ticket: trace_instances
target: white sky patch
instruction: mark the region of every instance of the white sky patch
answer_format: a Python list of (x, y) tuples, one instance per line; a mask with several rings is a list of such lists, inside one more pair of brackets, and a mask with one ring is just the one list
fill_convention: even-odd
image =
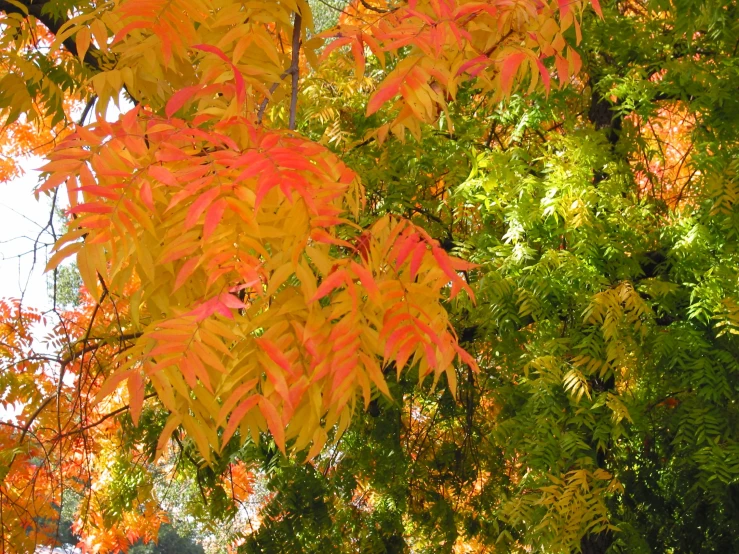
[[(24, 308), (36, 310), (43, 313), (48, 312), (54, 307), (48, 291), (49, 277), (44, 271), (53, 249), (54, 238), (48, 225), (52, 208), (52, 197), (42, 194), (36, 199), (33, 191), (39, 184), (39, 168), (45, 164), (44, 157), (30, 156), (19, 161), (24, 174), (8, 183), (0, 183), (0, 299), (20, 299)], [(37, 351), (43, 351), (43, 339), (53, 328), (55, 317), (51, 312), (46, 319), (46, 323), (33, 327), (34, 339), (38, 342)], [(134, 105), (121, 98), (121, 112), (111, 101), (106, 114), (106, 121), (116, 121), (121, 113), (129, 110)], [(0, 398), (0, 420), (13, 419), (23, 406), (4, 405)], [(67, 208), (66, 192), (61, 186), (56, 208)], [(55, 232), (60, 233), (58, 218), (55, 222)], [(81, 115), (81, 109), (79, 114), (72, 114), (75, 118)], [(94, 122), (94, 109), (90, 117)]]
[(48, 230), (44, 232), (44, 227), (49, 220), (51, 205), (50, 199), (42, 195), (37, 202), (32, 192), (38, 183), (38, 173), (36, 169), (44, 163), (42, 158), (33, 157), (23, 161), (22, 166), (24, 175), (8, 183), (0, 184), (0, 297), (22, 299), (24, 305), (45, 311), (52, 306), (47, 293), (46, 278), (43, 273), (53, 240)]

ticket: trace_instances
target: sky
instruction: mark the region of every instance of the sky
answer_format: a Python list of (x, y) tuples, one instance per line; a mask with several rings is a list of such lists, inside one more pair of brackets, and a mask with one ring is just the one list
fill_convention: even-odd
[[(48, 293), (48, 278), (44, 268), (52, 252), (53, 238), (47, 227), (52, 207), (51, 197), (41, 193), (37, 201), (33, 192), (39, 183), (39, 168), (45, 163), (42, 157), (30, 156), (19, 160), (23, 172), (22, 176), (6, 183), (0, 183), (0, 299), (20, 299), (25, 308), (32, 308), (43, 313), (52, 309), (53, 302)], [(11, 418), (18, 413), (20, 406), (5, 406), (0, 397), (0, 420)], [(52, 313), (45, 324), (33, 329), (33, 333), (39, 340), (52, 329), (54, 322)], [(110, 102), (105, 120), (116, 121), (121, 112)], [(66, 194), (60, 194), (58, 207), (66, 208)], [(133, 105), (123, 100), (121, 104), (122, 111), (126, 111)], [(39, 350), (44, 351), (41, 343)]]
[[(49, 219), (51, 200), (43, 195), (36, 201), (33, 191), (37, 184), (39, 172), (35, 170), (44, 163), (41, 158), (32, 157), (22, 161), (24, 174), (10, 182), (0, 184), (0, 298), (5, 299), (12, 298), (21, 299), (24, 306), (44, 311), (51, 309), (52, 303), (47, 292), (47, 280), (44, 270), (50, 251), (52, 239), (48, 232), (44, 231), (44, 225)], [(0, 419), (11, 419), (20, 411), (21, 406), (6, 406), (0, 401)], [(44, 336), (45, 326), (34, 329), (34, 335)]]
[[(45, 227), (49, 220), (51, 205), (51, 197), (42, 194), (38, 200), (34, 197), (34, 190), (39, 183), (39, 173), (38, 168), (44, 165), (43, 157), (30, 156), (19, 160), (24, 173), (21, 177), (7, 183), (0, 183), (0, 298), (21, 298), (25, 306), (43, 311), (50, 310), (53, 304), (47, 292), (47, 280), (44, 269), (50, 255), (53, 239)], [(121, 111), (117, 108), (113, 102), (109, 103), (106, 115), (106, 121), (116, 121), (120, 114), (134, 105), (121, 97), (120, 101)], [(64, 199), (60, 198), (60, 207), (65, 207)], [(78, 114), (71, 114), (73, 118), (81, 114), (81, 107)], [(95, 118), (94, 111), (91, 112), (91, 121)]]
[(43, 273), (53, 240), (48, 232), (43, 229), (49, 219), (51, 200), (43, 194), (37, 201), (32, 193), (38, 182), (38, 169), (44, 161), (36, 156), (22, 160), (24, 175), (8, 183), (0, 183), (0, 298), (15, 298), (22, 299), (25, 306), (32, 307), (45, 311), (51, 307), (51, 301), (47, 293), (46, 277)]

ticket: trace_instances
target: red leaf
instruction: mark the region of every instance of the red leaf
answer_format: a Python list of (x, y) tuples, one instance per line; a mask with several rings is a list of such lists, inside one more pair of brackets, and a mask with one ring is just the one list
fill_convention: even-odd
[(423, 331), (439, 348), (440, 350), (444, 350), (444, 344), (434, 330), (428, 325), (419, 319), (414, 317), (414, 321), (417, 327)]
[(427, 343), (424, 346), (426, 356), (426, 360), (430, 368), (435, 369), (438, 367), (436, 356), (436, 350), (433, 344)]
[(463, 362), (468, 364), (474, 371), (479, 371), (479, 367), (476, 361), (473, 357), (457, 344), (455, 342), (454, 347), (459, 357)]
[(322, 61), (326, 59), (330, 54), (334, 50), (355, 40), (355, 37), (339, 37), (334, 40), (330, 43), (325, 46), (323, 50), (319, 59)]
[(545, 67), (540, 58), (536, 58), (536, 62), (544, 84), (547, 95), (550, 91), (551, 85), (551, 77), (547, 68)]
[(185, 221), (185, 225), (184, 229), (187, 230), (194, 226), (197, 222), (200, 216), (217, 197), (220, 193), (220, 187), (213, 187), (199, 196), (189, 209)]
[(413, 329), (413, 324), (408, 324), (395, 329), (392, 333), (385, 344), (384, 355), (385, 360), (390, 360), (392, 356), (395, 347), (398, 342), (404, 337), (412, 333)]
[(221, 50), (215, 46), (204, 44), (193, 45), (194, 49), (212, 53), (214, 54), (224, 61), (227, 62), (232, 69), (236, 85), (237, 95), (237, 100), (243, 104), (245, 97), (245, 83), (242, 75), (237, 66), (233, 64), (230, 58)]
[(174, 186), (178, 186), (179, 183), (175, 177), (170, 170), (162, 166), (157, 165), (153, 165), (149, 167), (148, 172), (152, 177), (161, 182), (167, 185)]
[(352, 245), (346, 241), (335, 237), (330, 234), (324, 230), (319, 228), (311, 230), (311, 239), (321, 243), (329, 244), (333, 244), (339, 246), (341, 246), (352, 249)]
[(186, 261), (180, 269), (177, 275), (174, 286), (173, 292), (178, 290), (187, 280), (194, 272), (197, 268), (199, 264), (203, 259), (199, 257), (195, 257)]
[(293, 373), (290, 362), (275, 344), (266, 338), (260, 338), (256, 340), (259, 345), (272, 360), (285, 371), (289, 374)]
[(335, 289), (346, 283), (346, 269), (342, 269), (336, 271), (324, 279), (313, 297), (310, 301), (312, 303), (327, 295)]
[[(474, 294), (471, 289), (467, 284), (455, 271), (451, 263), (450, 258), (442, 248), (438, 247), (434, 247), (432, 250), (433, 255), (439, 266), (450, 279), (452, 282), (454, 287), (464, 289), (473, 301), (475, 300)], [(456, 294), (453, 287), (452, 296), (453, 298)]]
[(221, 439), (221, 444), (225, 446), (233, 435), (236, 429), (247, 412), (255, 406), (259, 400), (259, 396), (255, 395), (246, 399), (238, 405), (229, 418), (229, 420)]
[[(467, 71), (471, 76), (475, 76), (481, 72), (486, 66), (490, 65), (491, 61), (489, 57), (484, 55), (480, 55), (463, 63), (459, 68), (456, 75), (460, 75)], [(474, 67), (475, 69), (470, 70)]]
[(361, 281), (362, 284), (372, 299), (378, 302), (381, 300), (381, 294), (372, 274), (367, 268), (353, 261), (351, 263), (351, 267), (353, 271)]
[(127, 383), (129, 395), (129, 409), (134, 425), (138, 425), (143, 405), (144, 397), (144, 382), (142, 376), (138, 371), (133, 371), (129, 377)]
[(382, 83), (372, 96), (367, 107), (367, 116), (371, 115), (379, 110), (384, 103), (398, 94), (403, 80), (399, 76), (392, 79), (388, 79)]
[(224, 199), (220, 199), (211, 205), (206, 214), (203, 230), (203, 239), (207, 239), (216, 229), (222, 218), (227, 204)]
[(140, 197), (145, 206), (151, 211), (154, 211), (155, 207), (150, 183), (148, 181), (144, 181), (139, 191)]
[(235, 309), (243, 309), (247, 307), (240, 299), (233, 295), (229, 293), (224, 293), (219, 296), (219, 302), (228, 308)]
[(510, 55), (503, 61), (500, 76), (501, 87), (504, 94), (508, 95), (511, 91), (515, 75), (521, 64), (527, 55), (521, 51)]
[(415, 279), (418, 271), (422, 263), (424, 257), (427, 251), (427, 247), (425, 243), (422, 242), (417, 245), (414, 250), (413, 253), (410, 266), (410, 273), (411, 279)]
[(172, 95), (166, 105), (165, 112), (167, 117), (171, 117), (191, 98), (198, 92), (204, 88), (204, 85), (197, 85), (193, 86), (189, 86), (179, 90)]
[(563, 18), (567, 16), (571, 10), (570, 5), (572, 3), (571, 0), (558, 0), (558, 4), (560, 11), (560, 17)]
[(396, 269), (400, 270), (400, 266), (404, 263), (408, 256), (413, 250), (420, 240), (418, 235), (414, 234), (406, 237), (401, 245), (398, 249), (396, 256)]
[(231, 63), (231, 61), (225, 53), (221, 50), (215, 46), (206, 44), (198, 44), (193, 46), (194, 49), (215, 54), (224, 61)]
[(68, 212), (74, 214), (86, 213), (107, 214), (113, 212), (113, 207), (104, 204), (102, 203), (92, 202), (79, 205), (69, 209)]
[(254, 388), (258, 382), (256, 378), (248, 381), (236, 388), (233, 392), (226, 400), (222, 406), (217, 418), (217, 424), (221, 424), (234, 407), (243, 397), (246, 394)]
[(594, 9), (600, 18), (602, 19), (604, 18), (602, 10), (600, 5), (599, 0), (591, 0), (591, 3)]
[(412, 336), (411, 338), (404, 343), (402, 345), (399, 349), (398, 353), (396, 357), (396, 367), (401, 368), (405, 367), (410, 356), (412, 354), (419, 342), (421, 342), (420, 338), (416, 336)]
[(382, 332), (381, 330), (380, 337), (382, 338), (390, 332), (400, 323), (405, 320), (411, 319), (414, 317), (406, 311), (404, 311), (388, 319), (384, 322)]

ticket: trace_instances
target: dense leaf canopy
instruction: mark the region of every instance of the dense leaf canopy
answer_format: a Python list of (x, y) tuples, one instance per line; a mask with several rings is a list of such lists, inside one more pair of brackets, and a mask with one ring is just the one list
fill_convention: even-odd
[[(36, 194), (53, 200), (48, 230), (57, 241), (49, 266), (54, 309), (44, 315), (14, 299), (0, 302), (0, 403), (23, 408), (15, 419), (0, 422), (0, 552), (33, 552), (38, 545), (73, 541), (87, 552), (149, 552), (194, 550), (193, 537), (209, 552), (395, 552), (690, 553), (739, 551), (739, 7), (736, 0), (509, 1), (505, 0), (284, 0), (277, 2), (218, 0), (0, 0), (0, 105), (6, 137), (0, 146), (0, 178), (16, 177), (19, 156), (31, 149), (48, 157)], [(43, 318), (54, 331), (43, 340), (33, 332)], [(113, 104), (123, 113), (110, 123), (103, 116)]]

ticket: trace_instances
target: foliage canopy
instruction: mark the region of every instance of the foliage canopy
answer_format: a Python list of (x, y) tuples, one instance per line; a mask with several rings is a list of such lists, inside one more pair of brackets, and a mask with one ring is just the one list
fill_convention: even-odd
[[(37, 545), (62, 541), (66, 519), (85, 552), (141, 551), (166, 521), (218, 548), (250, 552), (707, 552), (739, 550), (739, 296), (739, 95), (739, 8), (735, 0), (621, 0), (602, 3), (487, 0), (334, 1), (134, 0), (0, 0), (0, 107), (5, 121), (2, 178), (15, 177), (17, 154), (38, 147), (48, 158), (37, 193), (66, 206), (64, 223), (48, 265), (65, 300), (43, 315), (14, 300), (0, 301), (0, 403), (23, 406), (16, 420), (0, 422), (0, 536), (3, 552), (32, 552)], [(31, 331), (44, 317), (54, 323), (43, 349)], [(111, 104), (126, 106), (116, 122), (103, 117)], [(161, 540), (181, 545), (169, 530)]]

